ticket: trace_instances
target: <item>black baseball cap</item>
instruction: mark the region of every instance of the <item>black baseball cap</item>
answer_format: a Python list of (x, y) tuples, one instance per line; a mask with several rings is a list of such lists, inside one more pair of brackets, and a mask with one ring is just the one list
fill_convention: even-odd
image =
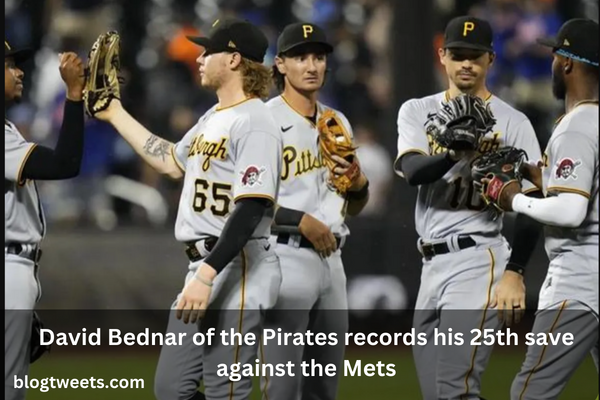
[(452, 19), (448, 24), (445, 31), (443, 48), (448, 49), (464, 48), (467, 49), (479, 50), (487, 52), (493, 52), (493, 31), (488, 21), (470, 16), (462, 16)]
[(300, 46), (310, 44), (319, 45), (324, 49), (325, 53), (329, 53), (333, 52), (333, 46), (328, 41), (324, 30), (318, 26), (310, 23), (300, 22), (286, 26), (280, 35), (277, 42), (277, 53), (282, 54)]
[(266, 36), (259, 28), (247, 21), (235, 18), (228, 18), (215, 21), (207, 37), (198, 37), (186, 36), (190, 41), (205, 48), (208, 53), (212, 54), (224, 52), (239, 52), (243, 57), (256, 62), (262, 63), (268, 49), (268, 40)]
[(30, 49), (13, 49), (5, 39), (5, 58), (10, 57), (12, 57), (15, 61), (17, 63), (25, 61), (30, 58), (33, 54), (33, 51)]
[(599, 31), (599, 24), (589, 19), (578, 18), (572, 19), (564, 23), (555, 38), (541, 38), (536, 41), (540, 44), (552, 48), (555, 53), (578, 61), (587, 63), (595, 66), (599, 66), (599, 41), (598, 37)]

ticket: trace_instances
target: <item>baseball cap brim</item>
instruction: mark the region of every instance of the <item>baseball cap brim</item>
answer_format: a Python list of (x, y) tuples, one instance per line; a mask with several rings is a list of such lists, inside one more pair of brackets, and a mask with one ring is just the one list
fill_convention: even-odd
[(205, 37), (186, 36), (188, 40), (198, 45), (203, 47), (207, 50), (213, 50), (216, 48), (210, 38), (206, 37)]
[(5, 58), (10, 57), (14, 59), (16, 63), (18, 63), (26, 61), (33, 56), (34, 52), (30, 49), (20, 49), (18, 50), (12, 50), (6, 51), (5, 49)]
[(328, 54), (333, 52), (334, 49), (332, 45), (326, 42), (320, 41), (310, 41), (312, 42), (307, 42), (297, 43), (289, 46), (285, 48), (280, 49), (279, 54), (287, 53), (288, 52), (294, 49), (298, 49), (301, 47), (306, 47), (315, 46), (323, 48), (324, 52)]
[(205, 48), (206, 54), (213, 54), (223, 52), (228, 52), (232, 53), (236, 52), (240, 53), (243, 57), (256, 62), (263, 62), (255, 57), (240, 50), (234, 48), (219, 46), (215, 44), (211, 38), (207, 37), (202, 37), (186, 36), (188, 40), (200, 46)]
[(448, 49), (464, 49), (477, 50), (487, 52), (493, 52), (493, 48), (491, 47), (476, 44), (465, 42), (453, 42), (444, 45), (443, 48)]
[(555, 38), (540, 38), (536, 40), (539, 45), (540, 43), (540, 45), (552, 48), (557, 48), (561, 46)]

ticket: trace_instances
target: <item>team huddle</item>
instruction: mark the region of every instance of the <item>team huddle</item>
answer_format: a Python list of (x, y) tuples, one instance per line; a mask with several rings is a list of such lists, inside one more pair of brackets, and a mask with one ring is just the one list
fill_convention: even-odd
[[(6, 310), (28, 310), (5, 315), (5, 398), (25, 399), (25, 390), (12, 387), (13, 376), (23, 377), (45, 350), (34, 343), (40, 322), (33, 311), (41, 295), (37, 274), (46, 222), (35, 182), (76, 177), (83, 151), (84, 114), (111, 124), (147, 164), (163, 175), (183, 182), (174, 235), (183, 246), (190, 262), (182, 289), (172, 303), (167, 332), (186, 333), (180, 346), (162, 346), (153, 389), (158, 400), (249, 399), (253, 380), (246, 375), (232, 380), (217, 371), (222, 362), (239, 365), (301, 363), (305, 359), (343, 369), (345, 346), (342, 340), (331, 346), (240, 344), (228, 347), (217, 341), (199, 347), (192, 339), (197, 332), (229, 331), (258, 336), (266, 330), (292, 336), (310, 331), (342, 337), (349, 332), (348, 305), (342, 250), (349, 232), (345, 217), (358, 215), (369, 201), (369, 183), (356, 156), (352, 128), (346, 116), (317, 100), (325, 81), (328, 57), (334, 50), (320, 26), (301, 22), (287, 26), (278, 38), (275, 62), (271, 69), (263, 64), (270, 43), (262, 31), (247, 21), (230, 18), (215, 21), (208, 36), (187, 38), (203, 49), (197, 60), (202, 87), (215, 92), (218, 102), (175, 144), (147, 130), (122, 107), (119, 88), (119, 35), (113, 31), (100, 36), (90, 51), (87, 65), (73, 53), (60, 54), (60, 71), (67, 88), (64, 120), (55, 150), (26, 141), (13, 123), (5, 119), (5, 242)], [(403, 103), (398, 114), (398, 151), (393, 170), (418, 190), (415, 219), (423, 265), (413, 328), (429, 335), (437, 329), (493, 329), (518, 322), (525, 307), (524, 270), (543, 225), (550, 266), (541, 292), (533, 332), (579, 332), (573, 346), (530, 347), (510, 390), (510, 400), (557, 399), (575, 370), (590, 352), (598, 368), (598, 23), (578, 18), (565, 23), (556, 38), (539, 41), (553, 50), (553, 94), (566, 103), (566, 114), (557, 123), (544, 155), (528, 117), (488, 91), (485, 77), (494, 60), (492, 27), (484, 20), (461, 16), (449, 22), (439, 56), (450, 82), (447, 91)], [(423, 400), (482, 400), (480, 382), (493, 348), (489, 346), (435, 346), (430, 342), (412, 349)], [(306, 377), (298, 370), (265, 378), (260, 385), (266, 399), (337, 399), (339, 375)], [(23, 73), (17, 65), (31, 55), (5, 43), (5, 100), (10, 105), (21, 98)], [(504, 213), (517, 212), (513, 244), (501, 234)], [(280, 94), (267, 101), (273, 80)]]

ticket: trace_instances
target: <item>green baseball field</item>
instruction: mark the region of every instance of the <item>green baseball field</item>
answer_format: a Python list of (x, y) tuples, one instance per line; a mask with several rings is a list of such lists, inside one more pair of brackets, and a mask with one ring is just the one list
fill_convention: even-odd
[[(113, 353), (109, 354), (94, 354), (81, 355), (53, 353), (45, 356), (33, 365), (30, 372), (30, 378), (42, 379), (47, 377), (62, 378), (103, 378), (106, 383), (114, 378), (123, 379), (143, 378), (145, 382), (143, 389), (113, 389), (109, 388), (97, 389), (51, 389), (44, 393), (37, 389), (30, 389), (26, 400), (49, 399), (72, 400), (121, 400), (154, 399), (152, 386), (157, 353), (140, 354), (132, 353)], [(395, 364), (396, 377), (342, 377), (338, 400), (417, 400), (421, 399), (416, 376), (410, 353), (400, 350), (383, 352), (373, 351), (366, 352), (348, 351), (346, 360), (360, 360), (364, 363), (376, 363), (380, 361), (387, 364)], [(520, 367), (524, 353), (497, 349), (483, 377), (483, 396), (488, 400), (508, 400), (511, 382)], [(598, 378), (592, 358), (588, 357), (569, 382), (560, 400), (592, 400), (598, 397)], [(261, 396), (256, 380), (253, 399), (260, 400)]]

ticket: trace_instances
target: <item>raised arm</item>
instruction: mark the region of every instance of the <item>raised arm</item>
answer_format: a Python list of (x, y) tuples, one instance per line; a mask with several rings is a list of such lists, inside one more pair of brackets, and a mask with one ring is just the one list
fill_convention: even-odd
[(173, 179), (181, 179), (183, 176), (183, 171), (176, 161), (173, 153), (174, 147), (173, 143), (159, 137), (148, 130), (126, 111), (119, 100), (113, 99), (108, 107), (105, 111), (99, 112), (95, 115), (96, 118), (110, 123), (131, 146), (138, 155), (156, 171)]
[(60, 55), (60, 74), (67, 87), (67, 98), (65, 102), (63, 119), (55, 149), (34, 144), (26, 157), (20, 176), (17, 180), (22, 181), (27, 179), (42, 180), (56, 180), (72, 178), (79, 174), (83, 154), (84, 138), (84, 120), (82, 96), (84, 81), (83, 62), (75, 53), (69, 52)]

